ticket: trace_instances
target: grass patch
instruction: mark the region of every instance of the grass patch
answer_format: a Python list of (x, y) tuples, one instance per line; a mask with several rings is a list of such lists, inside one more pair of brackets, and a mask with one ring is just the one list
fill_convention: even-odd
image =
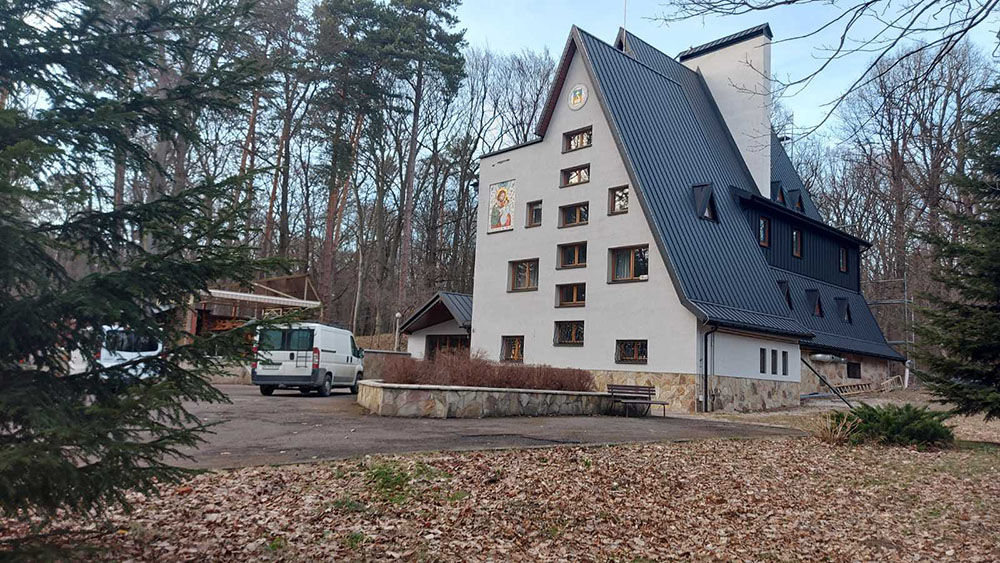
[(449, 474), (423, 462), (417, 462), (409, 471), (397, 462), (384, 462), (375, 464), (369, 467), (366, 473), (366, 479), (378, 495), (384, 499), (397, 503), (407, 500), (413, 493), (412, 481), (442, 479), (450, 478)]
[(358, 513), (365, 512), (367, 507), (362, 503), (356, 500), (346, 497), (342, 497), (333, 501), (332, 506), (339, 511), (350, 513)]
[(284, 537), (280, 536), (276, 536), (269, 541), (267, 545), (268, 550), (273, 551), (279, 551), (284, 549), (288, 547), (288, 541)]
[(447, 498), (448, 501), (453, 502), (461, 501), (470, 496), (469, 492), (459, 490), (461, 491), (456, 491), (450, 494)]
[(343, 545), (349, 549), (354, 550), (358, 549), (366, 540), (366, 536), (362, 533), (358, 532), (352, 532), (343, 538)]

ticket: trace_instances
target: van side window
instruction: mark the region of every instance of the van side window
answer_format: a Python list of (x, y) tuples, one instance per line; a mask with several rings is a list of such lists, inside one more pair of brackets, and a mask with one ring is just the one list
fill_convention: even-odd
[(353, 334), (350, 338), (352, 353), (353, 357), (359, 357), (359, 350), (354, 339)]

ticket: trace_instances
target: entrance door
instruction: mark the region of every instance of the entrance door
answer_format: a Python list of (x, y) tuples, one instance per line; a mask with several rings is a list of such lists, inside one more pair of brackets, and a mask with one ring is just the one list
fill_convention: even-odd
[(438, 352), (442, 352), (468, 355), (470, 346), (470, 337), (467, 335), (428, 335), (426, 341), (426, 349), (425, 358), (429, 360), (433, 360)]

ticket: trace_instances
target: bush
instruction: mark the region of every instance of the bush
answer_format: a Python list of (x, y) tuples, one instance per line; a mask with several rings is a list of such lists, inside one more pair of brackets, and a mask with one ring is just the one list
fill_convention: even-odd
[(382, 360), (379, 370), (382, 379), (388, 383), (484, 387), (534, 389), (573, 391), (594, 391), (595, 387), (592, 375), (585, 370), (558, 368), (542, 365), (531, 365), (491, 362), (480, 356), (471, 357), (460, 354), (441, 353), (432, 361), (419, 361), (406, 357), (393, 356)]
[(838, 412), (833, 412), (822, 417), (812, 432), (814, 436), (825, 443), (836, 444), (844, 444), (850, 441), (855, 433), (860, 422), (859, 418), (852, 416), (840, 416), (846, 413)]
[(891, 404), (875, 407), (866, 404), (862, 404), (849, 411), (834, 413), (830, 418), (830, 423), (844, 427), (853, 426), (848, 439), (853, 443), (871, 442), (894, 445), (947, 446), (955, 440), (952, 430), (943, 423), (951, 416), (948, 412), (929, 410), (925, 407), (916, 407), (911, 404), (900, 406)]

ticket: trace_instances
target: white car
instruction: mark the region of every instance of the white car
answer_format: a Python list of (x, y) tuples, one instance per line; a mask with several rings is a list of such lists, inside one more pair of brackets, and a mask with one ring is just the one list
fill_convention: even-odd
[(279, 327), (262, 328), (258, 332), (251, 372), (252, 383), (258, 385), (263, 395), (271, 395), (275, 389), (285, 389), (296, 388), (304, 394), (316, 391), (322, 396), (329, 396), (332, 388), (345, 386), (354, 394), (358, 393), (358, 382), (363, 379), (363, 350), (358, 348), (350, 331), (319, 323), (295, 323)]

